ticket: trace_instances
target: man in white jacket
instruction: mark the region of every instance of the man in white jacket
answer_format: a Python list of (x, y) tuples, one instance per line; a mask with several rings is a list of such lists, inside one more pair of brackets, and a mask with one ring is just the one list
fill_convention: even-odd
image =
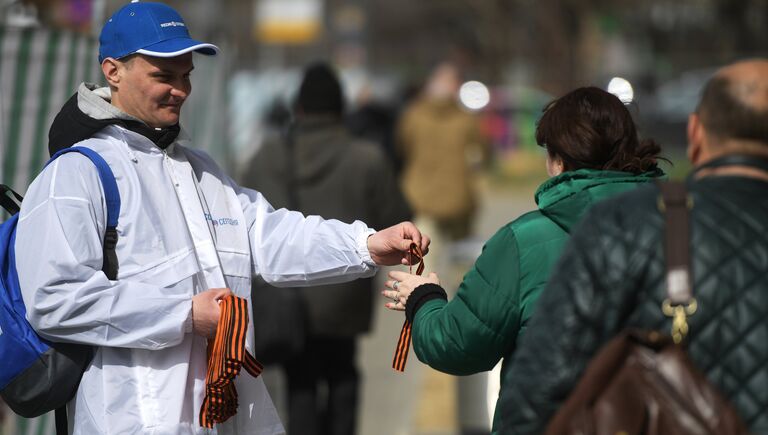
[[(31, 185), (22, 206), (16, 237), (16, 261), (28, 319), (40, 335), (51, 340), (95, 346), (95, 355), (68, 407), (71, 434), (191, 434), (204, 432), (197, 422), (204, 393), (207, 339), (214, 335), (219, 316), (218, 299), (230, 293), (250, 300), (251, 277), (258, 274), (273, 285), (317, 285), (374, 275), (377, 264), (406, 263), (408, 246), (413, 241), (426, 248), (430, 240), (407, 222), (378, 232), (358, 221), (348, 224), (285, 210), (275, 210), (260, 193), (237, 186), (205, 153), (186, 147), (188, 140), (178, 126), (180, 109), (191, 90), (189, 76), (193, 67), (192, 52), (215, 55), (219, 48), (190, 38), (182, 18), (172, 8), (156, 3), (132, 3), (119, 10), (103, 27), (99, 57), (108, 88), (99, 89), (83, 84), (57, 117), (50, 134), (52, 150), (76, 143), (99, 152), (114, 172), (122, 203), (117, 228), (117, 280), (109, 280), (102, 270), (106, 212), (102, 185), (94, 165), (78, 153), (65, 154), (46, 168)], [(240, 401), (237, 415), (212, 431), (221, 434), (278, 434), (284, 431), (261, 379), (244, 374), (235, 379)], [(249, 327), (245, 346), (250, 349), (255, 331)]]

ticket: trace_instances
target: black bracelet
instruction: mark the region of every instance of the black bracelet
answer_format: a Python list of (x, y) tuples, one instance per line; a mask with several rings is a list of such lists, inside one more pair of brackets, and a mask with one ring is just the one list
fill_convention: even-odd
[(412, 323), (419, 308), (429, 301), (435, 299), (440, 299), (447, 300), (447, 295), (444, 289), (437, 284), (427, 283), (418, 286), (408, 297), (405, 308), (406, 319)]

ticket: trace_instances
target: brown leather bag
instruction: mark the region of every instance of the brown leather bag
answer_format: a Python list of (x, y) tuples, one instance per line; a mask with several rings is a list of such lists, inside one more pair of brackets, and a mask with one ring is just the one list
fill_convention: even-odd
[(579, 382), (566, 401), (549, 423), (545, 434), (613, 435), (666, 434), (685, 435), (689, 434), (710, 435), (748, 434), (747, 429), (732, 406), (694, 365), (681, 344), (688, 330), (686, 318), (695, 312), (696, 304), (690, 284), (688, 210), (692, 205), (683, 183), (660, 183), (662, 194), (659, 205), (667, 219), (666, 234), (667, 287), (668, 297), (661, 309), (673, 319), (672, 336), (653, 331), (626, 330), (605, 345), (587, 367)]

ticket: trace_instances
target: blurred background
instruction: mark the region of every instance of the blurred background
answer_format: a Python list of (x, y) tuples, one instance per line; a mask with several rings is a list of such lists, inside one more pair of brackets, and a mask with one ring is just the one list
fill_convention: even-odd
[[(476, 119), (490, 154), (485, 164), (477, 165), (474, 180), (479, 193), (479, 206), (471, 235), (453, 246), (453, 270), (458, 279), (472, 263), (484, 241), (502, 225), (534, 207), (533, 192), (546, 177), (543, 151), (535, 144), (534, 129), (544, 104), (577, 86), (594, 85), (615, 93), (628, 105), (640, 127), (641, 136), (656, 138), (673, 164), (664, 168), (676, 177), (688, 170), (684, 157), (685, 123), (704, 81), (719, 66), (736, 59), (768, 55), (768, 0), (304, 0), (178, 0), (165, 2), (181, 12), (193, 37), (220, 45), (220, 57), (196, 56), (192, 95), (185, 106), (181, 123), (199, 145), (235, 175), (247, 173), (249, 160), (288, 117), (304, 67), (314, 60), (327, 60), (340, 73), (351, 130), (380, 144), (398, 167), (393, 141), (400, 114), (420, 91), (428, 75), (437, 65), (448, 61), (462, 70), (461, 106)], [(103, 83), (97, 59), (98, 35), (102, 23), (123, 4), (123, 0), (0, 0), (0, 180), (22, 194), (47, 158), (47, 132), (54, 115), (82, 81)], [(406, 374), (397, 374), (389, 368), (402, 317), (385, 311), (377, 300), (373, 331), (363, 339), (358, 357), (364, 382), (358, 428), (360, 434), (440, 434), (481, 433), (495, 398), (493, 380), (480, 382), (486, 390), (458, 385), (454, 379), (432, 375), (412, 354)], [(47, 433), (51, 423), (44, 418), (31, 421), (14, 419), (6, 410), (0, 434)], [(281, 413), (282, 381), (277, 373), (268, 380)]]

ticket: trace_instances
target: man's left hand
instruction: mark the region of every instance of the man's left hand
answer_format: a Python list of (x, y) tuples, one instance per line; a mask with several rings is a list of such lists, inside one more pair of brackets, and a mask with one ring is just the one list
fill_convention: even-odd
[(371, 258), (378, 265), (397, 265), (399, 264), (408, 265), (416, 259), (410, 259), (409, 250), (412, 243), (416, 243), (421, 249), (423, 254), (427, 254), (430, 241), (429, 237), (422, 234), (412, 222), (403, 222), (375, 233), (368, 238), (368, 247)]

